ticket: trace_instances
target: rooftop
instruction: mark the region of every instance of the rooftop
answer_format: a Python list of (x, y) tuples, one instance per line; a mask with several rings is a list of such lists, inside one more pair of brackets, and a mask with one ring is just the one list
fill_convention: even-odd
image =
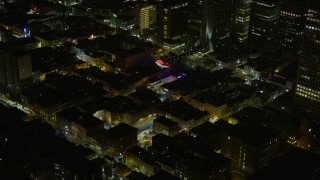
[(25, 38), (14, 38), (6, 41), (5, 44), (7, 46), (14, 47), (18, 46), (16, 47), (21, 47), (26, 46), (33, 43), (38, 43), (39, 41), (33, 37), (29, 37)]
[(174, 121), (170, 120), (172, 119), (167, 118), (164, 116), (158, 116), (154, 121), (158, 122), (159, 123), (168, 127), (178, 126), (178, 123)]
[(198, 136), (202, 137), (207, 138), (212, 135), (215, 134), (220, 133), (218, 132), (224, 131), (229, 124), (225, 121), (221, 119), (213, 123), (207, 121), (195, 127), (190, 130), (191, 133), (196, 135), (198, 138)]
[(295, 146), (293, 149), (279, 157), (274, 159), (269, 162), (267, 166), (262, 169), (257, 171), (247, 179), (250, 180), (257, 180), (257, 179), (261, 180), (282, 179), (319, 179), (320, 177), (319, 171), (320, 163), (320, 157), (310, 151), (301, 149)]
[(141, 173), (136, 171), (133, 171), (133, 172), (126, 176), (125, 178), (128, 180), (149, 180), (149, 178)]
[(125, 123), (120, 123), (120, 124), (112, 128), (111, 128), (105, 132), (106, 136), (111, 139), (116, 140), (117, 140), (128, 135), (133, 133), (137, 133), (137, 129)]
[(201, 92), (196, 95), (197, 96), (191, 97), (194, 99), (203, 103), (207, 103), (214, 106), (219, 107), (224, 105), (228, 102), (228, 98), (224, 96), (223, 95), (218, 93), (213, 93)]
[(233, 118), (237, 119), (239, 122), (240, 123), (245, 123), (243, 124), (250, 123), (257, 123), (262, 122), (266, 114), (266, 112), (263, 112), (265, 111), (252, 106), (248, 106), (237, 112), (230, 116)]
[(197, 120), (206, 116), (209, 114), (207, 111), (202, 111), (185, 102), (182, 100), (177, 100), (159, 107), (159, 110), (163, 111), (163, 112), (171, 114), (171, 115), (176, 117), (185, 121)]
[(178, 92), (182, 95), (187, 95), (197, 91), (211, 87), (220, 84), (218, 83), (223, 83), (227, 82), (232, 72), (232, 71), (225, 69), (221, 69), (223, 70), (218, 70), (211, 73), (211, 72), (203, 70), (186, 70), (183, 72), (177, 72), (178, 75), (182, 74), (181, 78), (169, 83), (163, 85), (164, 88)]
[(51, 87), (48, 84), (44, 83), (39, 83), (35, 85), (34, 86), (34, 87), (23, 92), (22, 94), (29, 99), (31, 104), (35, 104), (46, 107), (49, 107), (54, 105), (63, 104), (71, 100), (73, 98), (67, 94), (69, 93), (58, 91), (58, 90)]
[(160, 99), (159, 99), (157, 94), (153, 91), (147, 88), (138, 88), (140, 89), (136, 89), (136, 91), (128, 95), (129, 98), (132, 98), (137, 99), (143, 102), (143, 103), (157, 105), (161, 103)]
[(75, 54), (65, 51), (59, 51), (47, 46), (39, 48), (30, 51), (32, 63), (32, 69), (34, 72), (37, 71), (46, 72), (57, 68), (61, 66), (66, 66), (71, 65), (69, 66), (76, 64), (83, 63), (83, 62), (77, 59), (75, 55)]
[(155, 160), (151, 153), (148, 151), (138, 146), (135, 146), (127, 150), (127, 154), (128, 153), (135, 156), (142, 161), (152, 166), (155, 164)]
[[(86, 105), (93, 107), (98, 107), (95, 109), (102, 108), (98, 110), (104, 109), (110, 111), (112, 111), (122, 113), (129, 113), (133, 114), (139, 112), (145, 108), (145, 106), (136, 104), (136, 103), (127, 97), (119, 95), (117, 96), (107, 98), (103, 98), (103, 100), (96, 102), (95, 101), (89, 104), (88, 102)], [(100, 103), (100, 105), (98, 106), (96, 106), (95, 102), (96, 103)]]
[(272, 70), (276, 67), (282, 64), (283, 63), (279, 60), (281, 59), (276, 59), (271, 57), (265, 56), (259, 56), (259, 57), (252, 59), (248, 59), (246, 65), (247, 66), (249, 66), (253, 68), (257, 71), (267, 71), (271, 69)]
[(226, 133), (237, 138), (239, 138), (243, 141), (253, 146), (258, 147), (263, 144), (267, 143), (280, 135), (280, 132), (273, 128), (265, 126), (255, 124), (254, 126), (253, 124), (247, 125), (243, 125), (239, 124), (233, 125), (230, 124), (230, 127), (226, 129)]
[(172, 175), (165, 171), (161, 169), (161, 170), (154, 175), (149, 179), (154, 180), (178, 180), (178, 179), (177, 177)]
[(80, 125), (85, 128), (90, 128), (103, 124), (103, 122), (98, 119), (90, 114), (85, 113), (81, 111), (75, 107), (71, 107), (58, 112), (57, 111), (57, 116), (63, 117), (65, 119), (76, 123)]
[(26, 96), (30, 101), (32, 103), (38, 104), (44, 106), (50, 106), (59, 104), (63, 104), (72, 100), (80, 100), (83, 98), (89, 97), (100, 96), (106, 93), (102, 88), (101, 84), (92, 84), (89, 80), (82, 78), (78, 76), (67, 76), (53, 73), (46, 76), (46, 80), (36, 84), (31, 88), (23, 92), (24, 96)]
[(126, 88), (130, 85), (138, 81), (139, 79), (135, 77), (122, 74), (118, 73), (119, 74), (113, 74), (115, 73), (101, 71), (99, 68), (95, 67), (90, 67), (88, 68), (75, 70), (76, 73), (81, 75), (85, 77), (89, 77), (97, 79), (105, 82), (111, 84), (113, 88), (118, 89), (122, 89)]

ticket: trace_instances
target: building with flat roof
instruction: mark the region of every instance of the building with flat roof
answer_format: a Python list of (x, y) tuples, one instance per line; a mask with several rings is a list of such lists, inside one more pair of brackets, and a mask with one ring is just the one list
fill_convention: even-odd
[(310, 151), (295, 147), (277, 158), (271, 160), (269, 164), (265, 167), (260, 170), (256, 171), (255, 173), (248, 177), (248, 180), (281, 179), (320, 179), (319, 171), (320, 163), (320, 159), (319, 155), (315, 154)]
[(232, 168), (239, 169), (244, 171), (249, 174), (253, 173), (257, 170), (262, 168), (269, 164), (268, 162), (279, 155), (280, 133), (273, 128), (267, 127), (260, 125), (242, 125), (238, 124), (236, 125), (231, 125), (225, 130), (225, 134), (222, 145), (221, 152), (224, 156), (231, 159)]
[(7, 50), (6, 48), (0, 48), (0, 88), (5, 91), (9, 92), (13, 97), (17, 97), (19, 93), (31, 85), (32, 81), (32, 66), (30, 54), (26, 52), (18, 50), (14, 51)]
[(124, 152), (133, 147), (137, 145), (137, 131), (139, 130), (125, 123), (121, 123), (107, 130), (106, 129), (102, 129), (102, 130), (90, 135), (100, 146), (102, 149), (102, 151), (104, 151), (109, 155), (113, 157), (119, 157), (125, 154), (124, 153)]
[(163, 116), (158, 116), (157, 118), (153, 120), (153, 132), (156, 133), (162, 133), (168, 136), (173, 136), (177, 134), (178, 134), (179, 130), (178, 123), (170, 119)]
[(125, 123), (120, 123), (120, 124), (106, 131), (106, 136), (108, 143), (108, 147), (112, 154), (113, 153), (121, 153), (132, 147), (134, 147), (137, 143), (137, 129)]
[(125, 152), (126, 161), (126, 165), (132, 169), (137, 169), (143, 174), (149, 177), (155, 174), (160, 168), (160, 166), (156, 164), (156, 161), (152, 154), (148, 151), (138, 146), (135, 146), (127, 150), (126, 154)]
[(144, 118), (148, 117), (155, 113), (155, 109), (151, 107), (144, 105), (143, 104), (139, 105), (127, 97), (119, 95), (113, 97), (103, 98), (85, 103), (80, 106), (82, 109), (91, 113), (95, 115), (94, 116), (111, 125), (116, 125), (123, 122), (133, 126), (140, 125), (144, 122)]
[(61, 130), (67, 135), (72, 135), (81, 137), (86, 138), (89, 133), (93, 133), (96, 131), (103, 129), (104, 124), (103, 123), (103, 122), (98, 119), (90, 114), (81, 111), (75, 107), (71, 107), (63, 110), (56, 113), (56, 127)]
[(227, 122), (224, 120), (220, 119), (213, 123), (212, 123), (208, 121), (201, 124), (193, 128), (189, 131), (189, 134), (193, 137), (194, 137), (198, 140), (208, 144), (214, 147), (214, 148), (217, 152), (221, 150), (224, 134), (225, 129), (229, 126), (228, 122)]
[(178, 123), (178, 125), (181, 129), (188, 130), (189, 130), (198, 125), (204, 122), (209, 119), (209, 114), (207, 111), (203, 111), (198, 109), (187, 103), (182, 100), (177, 100), (167, 104), (166, 104), (158, 108), (159, 111), (166, 117)]

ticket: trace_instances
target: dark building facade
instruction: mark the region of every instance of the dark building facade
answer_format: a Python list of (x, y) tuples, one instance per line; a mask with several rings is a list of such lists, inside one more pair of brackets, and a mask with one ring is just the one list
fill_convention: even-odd
[(104, 146), (111, 155), (118, 155), (122, 153), (128, 149), (135, 146), (137, 143), (137, 129), (125, 123), (120, 123), (120, 124), (110, 129), (105, 133), (106, 137), (106, 141), (104, 141)]
[(1, 88), (10, 93), (14, 96), (18, 94), (22, 90), (26, 88), (30, 82), (31, 81), (32, 83), (32, 69), (31, 58), (30, 54), (23, 53), (17, 52), (8, 52), (8, 51), (4, 49), (0, 49), (0, 84)]
[(304, 32), (305, 18), (306, 11), (307, 9), (307, 5), (304, 0), (296, 0), (292, 1), (285, 1), (283, 5), (281, 6), (281, 10), (279, 20), (279, 43), (280, 49), (290, 50), (294, 52), (295, 54), (299, 54), (301, 52), (302, 40)]
[(303, 113), (315, 118), (320, 118), (320, 55), (320, 1), (314, 0), (310, 0), (306, 20), (305, 32), (301, 56), (298, 69), (298, 73), (296, 89), (295, 98), (295, 104), (299, 112)]
[(0, 41), (5, 42), (9, 39), (11, 39), (12, 38), (11, 31), (3, 27), (0, 27)]
[(156, 133), (162, 133), (168, 136), (173, 136), (177, 134), (178, 134), (179, 130), (178, 123), (173, 121), (169, 119), (164, 116), (158, 116), (153, 122), (153, 131)]
[(275, 35), (276, 37), (276, 30), (277, 24), (279, 19), (280, 11), (281, 0), (253, 0), (251, 4), (251, 9), (249, 29), (249, 42), (252, 47), (260, 49), (266, 49), (274, 46), (276, 42)]
[(188, 20), (186, 10), (186, 9), (188, 5), (188, 1), (183, 0), (179, 0), (175, 1), (165, 0), (167, 1), (160, 2), (159, 8), (160, 12), (159, 13), (160, 17), (159, 22), (160, 30), (159, 34), (161, 39), (158, 43), (163, 46), (164, 49), (171, 51), (173, 51), (185, 45), (185, 41), (183, 41), (187, 38)]
[(301, 136), (298, 142), (298, 147), (316, 152), (319, 152), (320, 146), (320, 122), (317, 120), (306, 116), (305, 118), (301, 118), (300, 127), (299, 131)]
[(221, 152), (224, 156), (230, 159), (232, 164), (232, 168), (240, 169), (244, 171), (249, 174), (251, 174), (257, 170), (262, 168), (266, 166), (270, 160), (278, 156), (279, 152), (279, 134), (272, 129), (262, 126), (250, 125), (244, 126), (237, 124), (226, 129), (224, 139), (223, 137)]
[(203, 0), (202, 3), (203, 6), (201, 27), (200, 38), (201, 43), (205, 45), (209, 50), (213, 50), (222, 45), (230, 36), (231, 26), (233, 22), (234, 16), (234, 0)]
[(247, 178), (248, 180), (277, 179), (320, 179), (319, 170), (320, 161), (319, 156), (309, 151), (294, 147), (287, 152), (283, 154), (279, 157), (271, 161), (269, 165), (262, 169), (256, 172), (252, 175)]
[(248, 38), (248, 34), (250, 18), (251, 4), (251, 0), (238, 0), (240, 1), (235, 1), (235, 10), (236, 8), (235, 14), (235, 18), (233, 27), (238, 39), (240, 43), (246, 42)]

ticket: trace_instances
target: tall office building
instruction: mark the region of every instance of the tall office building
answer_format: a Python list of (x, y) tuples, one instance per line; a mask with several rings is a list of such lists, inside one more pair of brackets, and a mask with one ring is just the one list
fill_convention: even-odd
[(249, 42), (252, 47), (263, 49), (268, 49), (274, 47), (276, 42), (276, 30), (277, 23), (279, 19), (280, 11), (281, 0), (253, 0), (251, 4), (251, 8), (249, 28)]
[(234, 0), (203, 0), (202, 3), (203, 8), (202, 15), (201, 26), (200, 39), (201, 43), (205, 45), (209, 50), (213, 50), (223, 45), (224, 42), (229, 38), (230, 34), (231, 25), (233, 21), (234, 17)]
[(316, 118), (320, 123), (320, 0), (309, 0), (308, 10), (306, 16), (305, 34), (302, 47), (302, 51), (298, 69), (298, 73), (296, 89), (295, 100), (295, 104), (298, 111), (304, 114)]
[(290, 50), (296, 54), (300, 54), (301, 50), (303, 34), (304, 34), (305, 16), (307, 9), (307, 3), (303, 0), (288, 0), (281, 6), (281, 10), (279, 20), (279, 43), (280, 49)]
[(235, 1), (235, 9), (236, 7), (235, 16), (234, 29), (237, 35), (237, 37), (240, 43), (246, 42), (248, 38), (249, 23), (250, 19), (251, 4), (251, 0), (237, 0), (239, 1)]
[(188, 17), (186, 11), (186, 9), (188, 5), (188, 1), (184, 0), (176, 0), (174, 1), (170, 0), (166, 0), (160, 3), (159, 9), (160, 11), (160, 16), (159, 22), (160, 26), (160, 30), (159, 34), (163, 41), (159, 40), (161, 46), (162, 43), (163, 48), (170, 51), (175, 51), (180, 48), (186, 46), (185, 41), (187, 37), (188, 23)]
[(31, 58), (30, 54), (21, 53), (17, 52), (9, 52), (4, 49), (0, 49), (0, 86), (2, 90), (9, 92), (12, 96), (16, 96), (22, 90), (27, 87), (31, 80), (32, 83), (32, 69)]
[(145, 5), (141, 6), (138, 12), (138, 25), (141, 31), (142, 30), (152, 27), (150, 26), (154, 24), (157, 22), (157, 17), (156, 6), (154, 5)]
[(154, 2), (146, 3), (138, 4), (136, 7), (136, 18), (137, 20), (135, 21), (136, 25), (137, 28), (133, 28), (133, 33), (143, 39), (153, 43), (154, 44), (158, 44), (159, 39), (158, 34), (159, 28), (157, 22), (158, 24), (158, 7), (159, 3)]
[(251, 174), (257, 170), (262, 168), (266, 166), (269, 162), (269, 161), (278, 156), (279, 152), (279, 144), (280, 134), (275, 130), (269, 127), (258, 125), (252, 125), (248, 124), (244, 125), (238, 124), (236, 125), (228, 125), (224, 133), (222, 142), (221, 153), (227, 158), (231, 159), (231, 166), (236, 169), (240, 169), (249, 174)]

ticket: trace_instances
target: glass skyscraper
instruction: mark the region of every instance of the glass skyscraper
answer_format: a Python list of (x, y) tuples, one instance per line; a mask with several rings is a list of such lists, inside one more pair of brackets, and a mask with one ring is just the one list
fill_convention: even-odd
[(316, 118), (320, 118), (320, 0), (310, 0), (308, 9), (306, 17), (305, 33), (302, 48), (302, 52), (299, 64), (297, 81), (295, 99), (295, 104), (298, 110), (304, 114)]

